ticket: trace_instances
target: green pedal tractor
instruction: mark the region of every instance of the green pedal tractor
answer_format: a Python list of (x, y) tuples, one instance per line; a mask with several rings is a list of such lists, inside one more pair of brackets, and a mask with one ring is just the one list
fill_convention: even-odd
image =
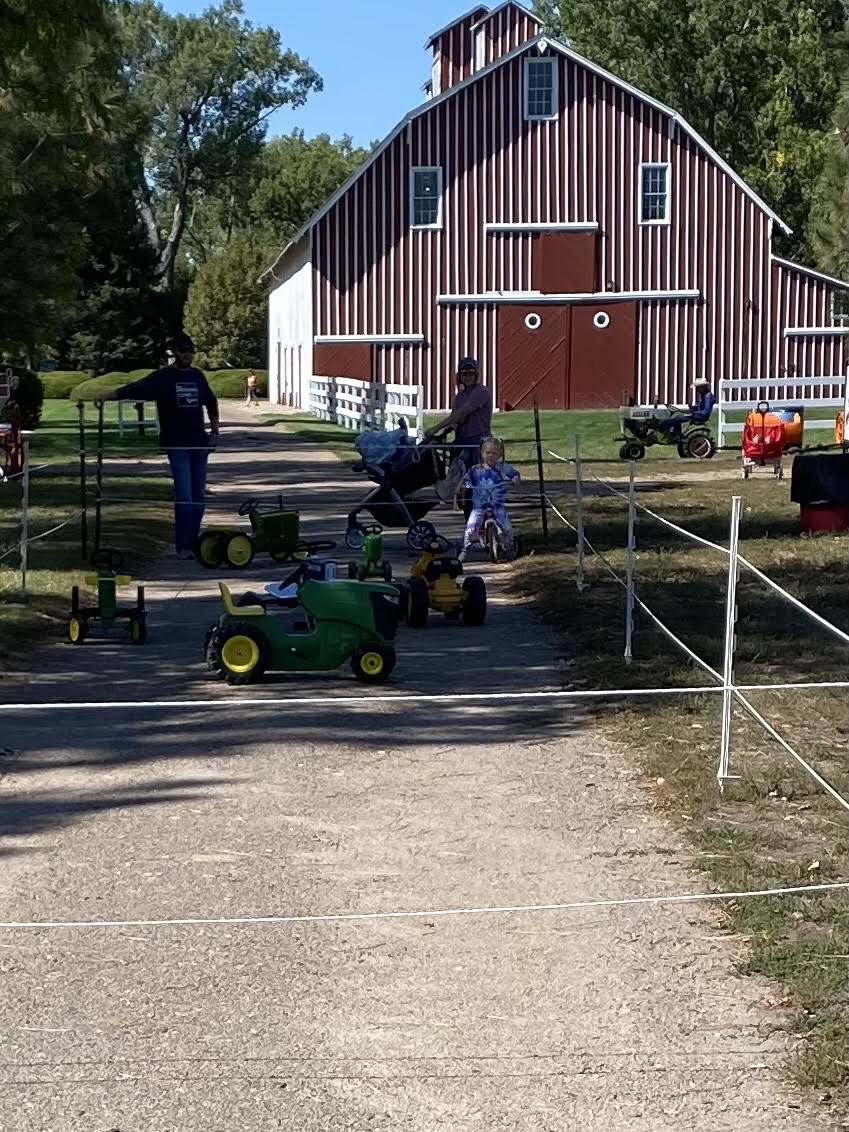
[(256, 499), (248, 500), (239, 507), (238, 514), (250, 518), (250, 530), (231, 526), (210, 526), (201, 531), (195, 550), (197, 560), (206, 568), (215, 569), (225, 564), (236, 569), (248, 568), (257, 553), (267, 553), (274, 561), (281, 562), (298, 560), (334, 547), (336, 542), (325, 540), (306, 540), (300, 538), (300, 520), (298, 511), (284, 508), (282, 497), (278, 497), (276, 504), (265, 505)]
[(378, 524), (365, 525), (360, 528), (363, 534), (362, 557), (360, 562), (348, 562), (348, 577), (360, 581), (378, 578), (390, 583), (392, 579), (392, 566), (383, 558), (383, 528)]
[(266, 595), (245, 594), (236, 603), (226, 584), (218, 582), (225, 610), (216, 624), (207, 629), (204, 650), (208, 668), (234, 686), (260, 681), (266, 671), (293, 672), (333, 671), (348, 660), (356, 678), (365, 683), (386, 682), (396, 663), (394, 643), (399, 617), (399, 599), (396, 587), (380, 582), (360, 582), (333, 578), (321, 581), (310, 575), (310, 563), (279, 586), (267, 587)]
[(100, 548), (93, 553), (91, 560), (93, 566), (97, 568), (97, 574), (86, 576), (86, 585), (97, 586), (97, 605), (81, 605), (79, 586), (72, 587), (71, 608), (68, 623), (68, 638), (72, 644), (79, 645), (87, 638), (92, 623), (96, 623), (105, 630), (110, 630), (118, 623), (124, 621), (132, 643), (143, 644), (147, 638), (144, 587), (138, 585), (135, 605), (120, 606), (117, 602), (117, 587), (131, 585), (132, 577), (116, 573), (124, 566), (124, 557), (121, 552), (112, 548)]

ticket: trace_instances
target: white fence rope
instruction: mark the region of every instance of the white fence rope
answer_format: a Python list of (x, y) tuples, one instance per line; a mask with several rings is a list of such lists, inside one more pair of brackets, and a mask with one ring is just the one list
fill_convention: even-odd
[[(740, 566), (747, 569), (757, 578), (819, 625), (844, 642), (849, 643), (849, 635), (814, 611), (738, 553), (740, 501), (737, 496), (732, 502), (731, 547), (725, 547), (706, 539), (667, 519), (636, 500), (633, 470), (631, 474), (628, 495), (590, 471), (590, 476), (610, 494), (627, 501), (630, 515), (640, 511), (686, 539), (730, 557), (726, 622), (724, 637), (724, 673), (720, 673), (689, 648), (636, 594), (632, 567), (627, 581), (623, 580), (607, 559), (596, 550), (585, 534), (583, 521), (574, 526), (551, 501), (547, 501), (553, 512), (569, 529), (576, 533), (581, 544), (578, 563), (578, 589), (583, 589), (582, 549), (584, 545), (600, 560), (610, 575), (627, 590), (628, 605), (637, 604), (656, 626), (697, 664), (718, 682), (717, 690), (723, 693), (722, 736), (720, 746), (720, 768), (717, 776), (721, 787), (732, 777), (729, 773), (731, 730), (730, 712), (733, 699), (830, 795), (844, 808), (849, 810), (849, 802), (763, 718), (741, 693), (753, 687), (735, 684), (733, 672), (733, 654), (736, 642), (736, 591), (736, 581)], [(582, 499), (580, 441), (576, 436), (576, 459), (570, 459), (548, 448), (548, 454), (556, 460), (574, 465), (576, 470), (576, 495), (578, 508)], [(795, 688), (811, 687), (840, 689), (847, 685), (842, 680), (791, 684)], [(628, 622), (630, 612), (626, 607), (625, 662), (630, 661), (632, 632)], [(760, 685), (759, 690), (776, 690), (774, 685)]]
[(46, 921), (18, 921), (0, 922), (0, 930), (92, 929), (182, 927), (277, 926), (292, 924), (320, 924), (359, 921), (409, 920), (490, 915), (507, 915), (623, 908), (646, 906), (677, 905), (800, 895), (824, 895), (849, 889), (849, 881), (824, 883), (732, 892), (656, 895), (525, 905), (480, 906), (415, 910), (394, 910), (377, 912), (317, 913), (230, 917), (184, 917), (180, 918)]
[[(591, 700), (641, 698), (660, 696), (715, 694), (724, 691), (720, 685), (704, 685), (642, 688), (636, 687), (613, 689), (545, 689), (537, 691), (445, 693), (409, 693), (344, 696), (282, 697), (229, 697), (194, 699), (95, 701), (44, 701), (0, 703), (0, 713), (105, 710), (126, 708), (139, 711), (184, 708), (217, 710), (238, 707), (278, 707), (287, 710), (297, 707), (325, 707), (329, 704), (368, 708), (375, 704), (411, 704), (492, 703), (529, 700)], [(812, 690), (849, 690), (849, 681), (749, 684), (734, 684), (737, 690), (743, 692), (790, 692)]]

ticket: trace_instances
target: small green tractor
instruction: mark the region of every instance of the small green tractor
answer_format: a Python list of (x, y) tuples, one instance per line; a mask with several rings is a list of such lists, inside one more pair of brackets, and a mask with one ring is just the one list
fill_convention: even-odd
[(92, 553), (91, 564), (97, 568), (97, 574), (85, 576), (86, 584), (97, 588), (97, 604), (88, 606), (81, 603), (79, 586), (72, 587), (71, 608), (68, 623), (68, 638), (73, 645), (81, 645), (88, 635), (92, 623), (97, 622), (104, 630), (111, 630), (118, 622), (125, 621), (131, 641), (136, 644), (144, 644), (147, 633), (144, 587), (138, 585), (135, 606), (119, 606), (117, 598), (117, 588), (132, 584), (132, 578), (117, 572), (124, 567), (124, 555), (114, 548), (101, 548)]
[(284, 507), (281, 495), (275, 504), (268, 506), (255, 499), (248, 500), (239, 507), (238, 514), (250, 518), (250, 531), (234, 526), (210, 526), (201, 531), (195, 550), (196, 559), (206, 568), (215, 569), (225, 564), (236, 569), (248, 568), (257, 553), (267, 553), (276, 562), (295, 561), (334, 547), (336, 542), (324, 540), (305, 540), (300, 538), (300, 520), (298, 511)]
[(363, 533), (362, 555), (360, 563), (352, 561), (348, 564), (348, 578), (364, 581), (375, 578), (379, 578), (386, 582), (392, 582), (392, 566), (383, 558), (383, 528), (377, 523), (360, 527)]

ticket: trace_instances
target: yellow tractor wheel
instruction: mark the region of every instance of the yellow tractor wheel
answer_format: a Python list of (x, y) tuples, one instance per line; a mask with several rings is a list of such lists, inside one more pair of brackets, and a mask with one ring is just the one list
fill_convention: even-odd
[(238, 533), (230, 536), (226, 544), (225, 557), (228, 564), (237, 569), (248, 568), (254, 556), (254, 545), (249, 535)]

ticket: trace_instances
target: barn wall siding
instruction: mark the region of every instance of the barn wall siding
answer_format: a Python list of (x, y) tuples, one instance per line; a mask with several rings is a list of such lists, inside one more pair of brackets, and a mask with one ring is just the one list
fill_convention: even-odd
[[(670, 117), (568, 58), (558, 55), (560, 115), (556, 120), (525, 122), (522, 117), (523, 59), (521, 55), (413, 119), (314, 228), (315, 334), (424, 334), (423, 347), (380, 351), (376, 363), (383, 379), (424, 385), (429, 408), (451, 403), (455, 359), (467, 353), (480, 358), (485, 379), (494, 385), (498, 369), (496, 305), (438, 305), (437, 295), (531, 290), (534, 235), (528, 232), (486, 232), (486, 224), (593, 223), (598, 225), (598, 286), (611, 291), (699, 290), (698, 301), (642, 301), (639, 306), (635, 393), (642, 399), (687, 400), (695, 377), (780, 376), (790, 364), (799, 374), (840, 373), (844, 351), (840, 341), (786, 341), (783, 325), (828, 320), (829, 285), (772, 263), (770, 255), (771, 219)], [(418, 164), (443, 169), (443, 212), (440, 230), (412, 230), (409, 213), (409, 169)], [(667, 162), (670, 167), (671, 224), (639, 225), (640, 162)]]
[(314, 272), (312, 264), (311, 241), (307, 238), (302, 249), (296, 249), (286, 277), (269, 293), (268, 352), (269, 386), (268, 395), (271, 403), (299, 407), (301, 398), (312, 374), (313, 332), (314, 325), (312, 283)]

